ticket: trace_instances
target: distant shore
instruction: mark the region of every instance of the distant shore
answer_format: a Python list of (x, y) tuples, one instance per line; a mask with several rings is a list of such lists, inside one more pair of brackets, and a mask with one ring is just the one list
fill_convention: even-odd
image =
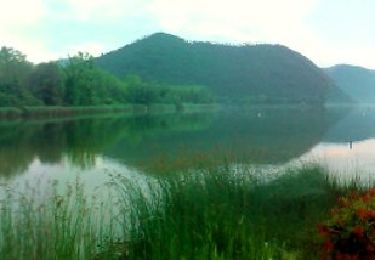
[(212, 103), (208, 104), (201, 104), (185, 103), (180, 105), (170, 104), (152, 103), (154, 104), (130, 104), (111, 106), (83, 106), (75, 107), (53, 106), (42, 106), (34, 107), (30, 106), (22, 107), (4, 107), (0, 108), (0, 119), (7, 119), (30, 118), (41, 117), (45, 118), (56, 117), (62, 117), (79, 115), (90, 114), (119, 113), (137, 114), (138, 113), (165, 113), (188, 112), (208, 111), (216, 110), (220, 105)]

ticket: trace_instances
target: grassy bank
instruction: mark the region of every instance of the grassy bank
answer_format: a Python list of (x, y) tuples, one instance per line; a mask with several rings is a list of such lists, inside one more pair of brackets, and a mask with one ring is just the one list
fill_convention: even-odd
[(21, 109), (13, 107), (1, 107), (0, 110), (0, 119), (5, 118), (17, 118), (22, 117), (23, 111)]
[(109, 182), (95, 192), (95, 197), (88, 195), (78, 181), (63, 192), (59, 192), (56, 185), (51, 184), (50, 192), (42, 192), (38, 189), (25, 188), (25, 193), (6, 191), (0, 201), (0, 259), (6, 259), (254, 259), (300, 259), (313, 258), (319, 253), (319, 247), (314, 239), (316, 234), (315, 225), (325, 218), (328, 211), (335, 203), (337, 196), (355, 188), (355, 186), (339, 187), (327, 178), (325, 171), (315, 167), (307, 167), (288, 171), (276, 181), (260, 184), (252, 173), (253, 169), (247, 166), (234, 167), (225, 166), (221, 167), (205, 167), (192, 173), (184, 173), (156, 178), (149, 178), (146, 182), (138, 183), (120, 174), (113, 176)]
[(155, 104), (146, 105), (142, 104), (130, 104), (114, 106), (96, 106), (66, 107), (58, 106), (26, 107), (19, 108), (13, 107), (0, 107), (0, 119), (28, 118), (41, 117), (61, 117), (78, 115), (91, 114), (116, 113), (166, 113), (189, 112), (213, 111), (218, 109), (218, 104), (192, 104), (188, 103), (179, 105), (173, 104)]
[(131, 113), (135, 111), (141, 110), (145, 108), (134, 105), (124, 105), (122, 106), (109, 106), (87, 107), (50, 107), (46, 106), (38, 107), (33, 107), (11, 108), (0, 108), (0, 118), (20, 118), (43, 117), (57, 117), (77, 115), (88, 114), (111, 113), (122, 112)]

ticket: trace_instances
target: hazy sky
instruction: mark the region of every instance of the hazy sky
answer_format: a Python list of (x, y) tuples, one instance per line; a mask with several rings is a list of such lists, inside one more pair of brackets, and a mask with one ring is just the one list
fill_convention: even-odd
[(188, 40), (207, 40), (228, 43), (280, 43), (300, 52), (322, 67), (340, 63), (350, 63), (375, 69), (375, 0), (233, 0), (229, 1), (213, 0), (1, 0), (0, 17), (0, 45), (11, 46), (27, 54), (30, 60), (36, 62), (65, 57), (78, 51), (87, 51), (95, 55), (118, 48), (148, 34), (161, 31), (178, 35)]

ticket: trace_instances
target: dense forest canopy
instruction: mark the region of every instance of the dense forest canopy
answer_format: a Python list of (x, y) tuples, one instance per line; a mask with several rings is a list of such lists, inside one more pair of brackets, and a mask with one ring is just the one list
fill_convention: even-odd
[(375, 71), (355, 66), (342, 64), (330, 68), (326, 68), (325, 71), (335, 82), (338, 88), (348, 96), (352, 98), (355, 101), (365, 103), (375, 103)]
[(242, 45), (238, 46), (215, 44), (207, 42), (188, 42), (176, 36), (162, 33), (158, 33), (144, 38), (98, 58), (95, 61), (101, 68), (120, 77), (130, 74), (136, 74), (148, 81), (179, 85), (184, 84), (195, 84), (208, 86), (212, 92), (216, 94), (221, 101), (244, 101), (268, 103), (266, 102), (284, 103), (288, 102), (319, 103), (323, 102), (327, 92), (333, 85), (332, 81), (312, 62), (300, 54), (280, 45)]
[(80, 53), (61, 62), (54, 62), (35, 64), (28, 62), (25, 55), (18, 51), (8, 47), (2, 47), (0, 51), (0, 106), (5, 107), (38, 106), (89, 106), (134, 103), (148, 104), (153, 103), (206, 103), (213, 102), (213, 97), (205, 86), (172, 86), (147, 82), (137, 75), (127, 74), (126, 77), (119, 78), (99, 68), (94, 62), (93, 57), (86, 53)]

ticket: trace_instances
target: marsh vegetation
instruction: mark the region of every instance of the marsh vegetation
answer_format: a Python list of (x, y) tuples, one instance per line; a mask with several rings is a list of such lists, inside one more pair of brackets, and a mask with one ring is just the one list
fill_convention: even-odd
[(278, 180), (264, 183), (255, 176), (255, 170), (248, 166), (232, 166), (224, 163), (221, 167), (203, 167), (192, 172), (188, 171), (166, 177), (153, 177), (137, 183), (121, 174), (112, 174), (107, 183), (97, 190), (94, 197), (84, 189), (84, 185), (78, 180), (73, 184), (65, 187), (51, 182), (49, 192), (41, 191), (36, 186), (27, 188), (20, 194), (9, 190), (4, 193), (1, 201), (0, 222), (1, 241), (0, 254), (3, 259), (185, 259), (302, 259), (307, 256), (312, 257), (321, 253), (316, 228), (317, 223), (323, 221), (339, 195), (356, 187), (355, 185), (339, 186), (327, 176), (324, 170), (312, 165), (307, 165), (300, 169), (290, 169), (282, 173)]

